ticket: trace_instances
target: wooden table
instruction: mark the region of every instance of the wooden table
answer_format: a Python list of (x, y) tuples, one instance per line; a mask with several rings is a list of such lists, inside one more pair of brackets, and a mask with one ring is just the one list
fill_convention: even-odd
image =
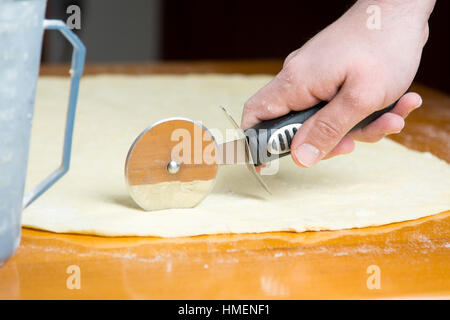
[[(144, 299), (148, 298), (203, 299), (224, 299), (379, 298), (450, 298), (450, 210), (443, 213), (418, 220), (370, 228), (336, 231), (294, 233), (284, 232), (257, 234), (203, 236), (171, 239), (149, 238), (113, 238), (60, 234), (24, 229), (20, 249), (0, 270), (0, 299)], [(416, 84), (412, 89), (422, 94), (425, 105), (409, 117), (404, 131), (393, 139), (411, 148), (432, 153), (450, 163), (450, 96)], [(281, 66), (281, 61), (198, 62), (138, 65), (134, 64), (88, 66), (85, 74), (112, 73), (138, 74), (206, 72), (227, 73), (276, 73)], [(67, 66), (48, 66), (41, 69), (43, 75), (67, 75)], [(80, 289), (72, 288), (80, 283)]]

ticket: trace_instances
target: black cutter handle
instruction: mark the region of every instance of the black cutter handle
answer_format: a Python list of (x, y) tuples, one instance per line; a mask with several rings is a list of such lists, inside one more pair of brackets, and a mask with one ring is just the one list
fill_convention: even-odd
[[(325, 106), (328, 102), (324, 101), (311, 108), (300, 111), (293, 111), (281, 117), (274, 119), (262, 122), (244, 131), (247, 139), (254, 164), (257, 166), (267, 163), (273, 160), (290, 154), (290, 147), (293, 137), (301, 125), (318, 111)], [(393, 109), (396, 102), (389, 106), (370, 115), (355, 126), (352, 130), (363, 127), (376, 120), (383, 114)]]

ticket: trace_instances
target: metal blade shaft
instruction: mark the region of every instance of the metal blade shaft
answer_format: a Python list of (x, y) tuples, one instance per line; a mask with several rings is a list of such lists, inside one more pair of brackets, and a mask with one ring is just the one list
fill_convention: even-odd
[(248, 158), (246, 155), (246, 149), (245, 138), (240, 138), (242, 139), (233, 140), (219, 145), (217, 151), (217, 164), (224, 165), (247, 164)]

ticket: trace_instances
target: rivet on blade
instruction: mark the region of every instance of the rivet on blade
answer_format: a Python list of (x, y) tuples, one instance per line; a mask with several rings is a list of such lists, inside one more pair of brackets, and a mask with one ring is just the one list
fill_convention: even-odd
[(167, 168), (168, 173), (172, 174), (176, 174), (179, 170), (180, 169), (180, 165), (177, 161), (173, 160), (172, 160), (168, 163)]

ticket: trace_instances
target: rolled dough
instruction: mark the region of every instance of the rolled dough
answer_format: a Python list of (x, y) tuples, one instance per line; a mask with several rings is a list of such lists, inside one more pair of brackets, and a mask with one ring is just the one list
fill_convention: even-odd
[[(200, 205), (191, 209), (173, 209), (154, 212), (146, 212), (139, 210), (128, 195), (123, 174), (127, 151), (139, 133), (154, 122), (167, 117), (182, 116), (201, 121), (209, 128), (217, 128), (223, 131), (230, 126), (217, 106), (225, 104), (238, 119), (245, 100), (271, 78), (266, 76), (191, 75), (187, 76), (107, 76), (85, 77), (82, 82), (75, 130), (73, 156), (71, 169), (67, 175), (23, 213), (23, 226), (58, 232), (89, 234), (108, 236), (152, 236), (169, 237), (224, 233), (250, 233), (276, 231), (330, 230), (380, 225), (423, 217), (450, 209), (450, 168), (447, 163), (429, 154), (412, 151), (387, 139), (375, 144), (358, 143), (353, 154), (321, 162), (315, 168), (303, 169), (295, 166), (289, 157), (281, 159), (279, 174), (263, 177), (274, 194), (268, 197), (244, 166), (225, 166), (220, 168), (214, 190)], [(46, 77), (39, 81), (28, 177), (28, 185), (34, 185), (59, 164), (65, 110), (69, 83), (67, 79)]]

